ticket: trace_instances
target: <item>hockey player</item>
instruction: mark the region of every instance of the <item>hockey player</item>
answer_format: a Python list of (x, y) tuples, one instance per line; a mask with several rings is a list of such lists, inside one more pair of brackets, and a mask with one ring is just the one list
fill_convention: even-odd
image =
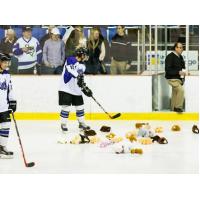
[(16, 100), (14, 100), (13, 93), (12, 85), (10, 75), (7, 69), (9, 65), (10, 61), (10, 57), (9, 56), (4, 54), (0, 54), (0, 158), (12, 158), (13, 156), (13, 152), (7, 150), (7, 148), (6, 148), (9, 135), (11, 120), (10, 115), (10, 113), (11, 109), (14, 113), (16, 110)]
[(86, 67), (85, 66), (83, 62), (84, 62), (87, 57), (87, 49), (82, 47), (79, 48), (75, 50), (75, 56), (68, 57), (66, 61), (64, 66), (63, 71), (61, 78), (59, 92), (59, 104), (61, 107), (60, 118), (61, 116), (61, 129), (65, 134), (67, 130), (68, 132), (67, 123), (71, 105), (75, 106), (76, 110), (76, 114), (79, 124), (79, 128), (82, 130), (86, 130), (91, 128), (85, 124), (84, 119), (84, 104), (82, 95), (82, 91), (86, 96), (91, 97), (92, 95), (92, 91), (88, 88), (84, 82), (83, 75), (84, 72)]

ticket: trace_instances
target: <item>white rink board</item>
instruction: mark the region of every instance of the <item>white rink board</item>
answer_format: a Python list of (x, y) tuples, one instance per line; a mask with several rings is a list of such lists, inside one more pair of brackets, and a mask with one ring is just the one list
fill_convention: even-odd
[[(101, 103), (104, 108), (110, 112), (152, 112), (152, 76), (136, 76), (132, 75), (110, 76), (91, 76), (87, 75), (85, 79), (86, 83), (92, 90), (96, 99)], [(60, 110), (58, 103), (58, 92), (60, 76), (13, 76), (12, 78), (15, 95), (18, 102), (18, 112), (59, 112)], [(187, 77), (184, 85), (185, 91), (186, 112), (198, 112), (199, 108), (199, 76), (191, 76)], [(102, 112), (98, 105), (90, 98), (84, 96), (85, 106), (85, 112)], [(74, 112), (73, 108), (71, 112)]]
[[(152, 95), (151, 76), (86, 76), (85, 80), (88, 85), (92, 90), (96, 99), (110, 112), (151, 112), (152, 108), (152, 104), (151, 95)], [(18, 112), (58, 112), (60, 108), (59, 109), (58, 102), (58, 89), (60, 76), (13, 76), (12, 79), (15, 92), (16, 99), (18, 100)], [(84, 96), (85, 104), (85, 112), (103, 112), (92, 99)]]

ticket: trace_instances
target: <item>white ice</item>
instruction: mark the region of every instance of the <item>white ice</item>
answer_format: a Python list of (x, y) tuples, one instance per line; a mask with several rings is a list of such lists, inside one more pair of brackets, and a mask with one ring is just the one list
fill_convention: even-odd
[[(144, 174), (149, 173), (199, 173), (199, 157), (198, 152), (199, 136), (191, 132), (192, 125), (199, 123), (196, 121), (148, 121), (153, 127), (160, 126), (164, 126), (164, 133), (161, 135), (167, 138), (169, 143), (165, 145), (161, 145), (157, 143), (149, 145), (143, 145), (134, 143), (130, 146), (142, 148), (144, 152), (143, 155), (127, 154), (116, 154), (112, 151), (112, 147), (101, 149), (98, 144), (83, 144), (79, 145), (67, 144), (58, 144), (57, 142), (61, 134), (60, 131), (60, 121), (17, 121), (26, 156), (28, 162), (35, 162), (35, 167), (31, 168), (27, 168), (24, 166), (19, 145), (17, 136), (13, 124), (12, 125), (8, 148), (14, 151), (14, 159), (0, 159), (0, 174), (9, 173), (7, 174), (15, 173), (19, 174), (32, 173), (52, 173), (56, 174), (65, 173), (140, 173)], [(113, 132), (118, 135), (125, 135), (126, 132), (135, 129), (134, 124), (139, 121), (129, 121), (112, 120), (108, 121), (87, 121), (87, 124), (91, 125), (91, 128), (97, 131), (99, 136), (103, 137), (101, 133), (98, 131), (102, 125), (111, 126)], [(68, 140), (74, 135), (79, 133), (78, 125), (76, 121), (69, 121), (69, 132), (67, 136)], [(170, 130), (173, 124), (181, 125), (182, 131), (175, 133)]]

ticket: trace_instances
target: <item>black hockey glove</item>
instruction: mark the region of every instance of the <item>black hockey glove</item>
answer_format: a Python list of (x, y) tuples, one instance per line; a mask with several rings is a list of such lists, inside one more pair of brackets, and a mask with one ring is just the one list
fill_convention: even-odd
[(17, 101), (13, 100), (11, 101), (9, 101), (9, 105), (8, 109), (11, 109), (14, 113), (16, 111), (17, 105)]
[(84, 81), (84, 77), (81, 73), (79, 76), (78, 74), (77, 81), (77, 85), (81, 88), (83, 88), (85, 85)]
[(91, 97), (92, 97), (93, 94), (91, 90), (86, 86), (85, 85), (82, 89), (82, 91), (86, 96)]

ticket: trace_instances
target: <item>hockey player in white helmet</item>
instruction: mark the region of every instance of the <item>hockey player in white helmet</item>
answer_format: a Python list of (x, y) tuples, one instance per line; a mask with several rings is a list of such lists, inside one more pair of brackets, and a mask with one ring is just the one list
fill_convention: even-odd
[(10, 56), (5, 54), (0, 54), (0, 158), (13, 158), (13, 152), (7, 150), (6, 145), (7, 147), (7, 143), (9, 136), (11, 120), (10, 115), (10, 111), (16, 112), (16, 100), (14, 100), (13, 93), (12, 85), (10, 75), (8, 71), (8, 69), (10, 61)]
[(87, 57), (87, 49), (82, 47), (79, 48), (75, 50), (75, 56), (72, 56), (68, 57), (66, 61), (64, 66), (63, 71), (60, 82), (59, 95), (59, 104), (61, 107), (60, 118), (61, 116), (61, 129), (65, 134), (67, 130), (68, 132), (67, 123), (68, 119), (70, 110), (70, 105), (75, 106), (77, 119), (78, 119), (80, 129), (85, 130), (90, 129), (90, 127), (85, 124), (84, 117), (84, 104), (82, 95), (82, 91), (86, 96), (91, 97), (92, 95), (92, 91), (88, 88), (84, 82), (83, 78), (83, 74), (85, 71), (86, 66), (85, 68), (84, 62)]

